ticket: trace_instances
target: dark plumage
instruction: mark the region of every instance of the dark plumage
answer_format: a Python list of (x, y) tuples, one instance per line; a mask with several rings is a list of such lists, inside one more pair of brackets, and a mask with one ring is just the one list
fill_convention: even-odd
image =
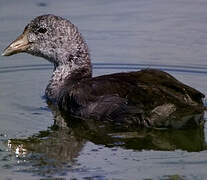
[(174, 127), (186, 125), (186, 121), (197, 114), (201, 114), (201, 120), (204, 109), (202, 101), (204, 95), (198, 91), (178, 81), (167, 73), (157, 70), (151, 69), (147, 69), (135, 72), (113, 74), (92, 78), (92, 70), (90, 58), (87, 45), (76, 27), (68, 20), (52, 15), (44, 15), (36, 18), (27, 25), (22, 35), (15, 40), (4, 52), (3, 55), (10, 55), (21, 52), (26, 52), (36, 56), (40, 56), (45, 58), (54, 64), (54, 71), (51, 79), (46, 89), (46, 95), (49, 101), (58, 106), (60, 110), (70, 116), (77, 116), (83, 119), (87, 119), (91, 118), (103, 121), (110, 121), (129, 126), (140, 127), (144, 126), (151, 127)]

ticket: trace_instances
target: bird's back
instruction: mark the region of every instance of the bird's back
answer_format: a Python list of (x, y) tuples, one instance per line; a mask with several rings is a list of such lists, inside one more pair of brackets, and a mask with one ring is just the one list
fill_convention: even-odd
[[(63, 90), (60, 94), (58, 101), (59, 107), (62, 110), (71, 114), (85, 118), (92, 118), (105, 121), (110, 121), (128, 124), (136, 124), (139, 126), (153, 126), (157, 124), (158, 119), (164, 121), (166, 125), (166, 118), (176, 117), (183, 115), (196, 114), (203, 111), (203, 106), (202, 99), (204, 95), (198, 91), (180, 82), (167, 73), (153, 69), (146, 69), (141, 71), (126, 73), (119, 73), (90, 78), (83, 79), (79, 81), (69, 82), (64, 85)], [(158, 123), (158, 126), (162, 126), (163, 124)]]

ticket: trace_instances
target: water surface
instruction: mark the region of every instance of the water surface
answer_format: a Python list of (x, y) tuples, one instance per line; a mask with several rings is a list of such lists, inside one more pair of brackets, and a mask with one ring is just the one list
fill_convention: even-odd
[[(108, 127), (92, 122), (75, 124), (70, 128), (59, 130), (53, 126), (54, 118), (43, 97), (44, 91), (52, 71), (52, 66), (43, 59), (24, 54), (20, 54), (9, 57), (0, 57), (0, 167), (1, 179), (27, 180), (38, 179), (124, 179), (206, 179), (207, 154), (206, 147), (207, 129), (206, 124), (198, 129), (180, 130), (144, 130), (139, 132), (118, 130), (113, 127)], [(181, 81), (199, 90), (207, 96), (207, 65), (206, 61), (207, 53), (207, 27), (206, 23), (207, 15), (207, 2), (202, 0), (177, 0), (173, 1), (159, 0), (155, 1), (151, 0), (111, 1), (106, 0), (102, 1), (89, 0), (81, 1), (68, 1), (64, 0), (56, 1), (40, 1), (24, 0), (16, 2), (0, 0), (0, 50), (2, 50), (23, 31), (24, 26), (37, 15), (52, 13), (69, 19), (78, 26), (80, 31), (86, 39), (89, 46), (94, 67), (94, 76), (116, 72), (138, 70), (144, 68), (157, 68), (167, 71)]]

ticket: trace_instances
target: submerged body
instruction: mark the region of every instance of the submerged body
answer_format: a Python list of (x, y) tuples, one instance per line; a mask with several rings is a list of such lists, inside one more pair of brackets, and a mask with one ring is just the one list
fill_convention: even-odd
[(87, 45), (76, 27), (69, 21), (60, 17), (52, 15), (44, 15), (36, 18), (27, 25), (22, 35), (15, 40), (4, 52), (3, 55), (10, 55), (21, 52), (25, 52), (45, 58), (54, 64), (54, 71), (51, 79), (46, 89), (46, 95), (49, 101), (56, 105), (60, 110), (69, 116), (75, 116), (84, 119), (93, 119), (118, 123), (135, 127), (173, 127), (186, 125), (186, 117), (190, 118), (196, 115), (198, 125), (201, 119), (204, 108), (202, 101), (204, 95), (198, 91), (178, 81), (167, 73), (158, 70), (150, 69), (134, 72), (113, 74), (92, 78), (92, 68)]

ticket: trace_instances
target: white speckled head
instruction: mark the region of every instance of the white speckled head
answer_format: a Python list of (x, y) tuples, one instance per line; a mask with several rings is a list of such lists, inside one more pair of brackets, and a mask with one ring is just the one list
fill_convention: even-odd
[(78, 65), (84, 64), (86, 63), (90, 63), (90, 59), (87, 45), (81, 35), (78, 31), (77, 27), (73, 25), (70, 21), (54, 15), (49, 14), (45, 15), (39, 16), (32, 20), (25, 28), (24, 33), (19, 37), (24, 37), (24, 39), (27, 39), (27, 46), (23, 50), (19, 49), (13, 52), (11, 47), (14, 43), (10, 45), (9, 54), (4, 52), (8, 52), (8, 48), (4, 51), (3, 55), (10, 55), (22, 52), (25, 52), (37, 56), (43, 57), (53, 63), (57, 66), (59, 65), (72, 63)]
[(47, 96), (52, 98), (56, 96), (58, 92), (65, 82), (66, 80), (70, 80), (70, 77), (78, 72), (80, 77), (92, 77), (92, 70), (90, 58), (87, 45), (84, 40), (82, 36), (79, 32), (76, 26), (71, 23), (70, 21), (60, 17), (53, 15), (49, 14), (45, 15), (39, 16), (32, 20), (25, 28), (23, 33), (5, 49), (2, 55), (7, 56), (23, 52), (42, 57), (53, 63), (55, 68), (51, 79), (46, 91)]

